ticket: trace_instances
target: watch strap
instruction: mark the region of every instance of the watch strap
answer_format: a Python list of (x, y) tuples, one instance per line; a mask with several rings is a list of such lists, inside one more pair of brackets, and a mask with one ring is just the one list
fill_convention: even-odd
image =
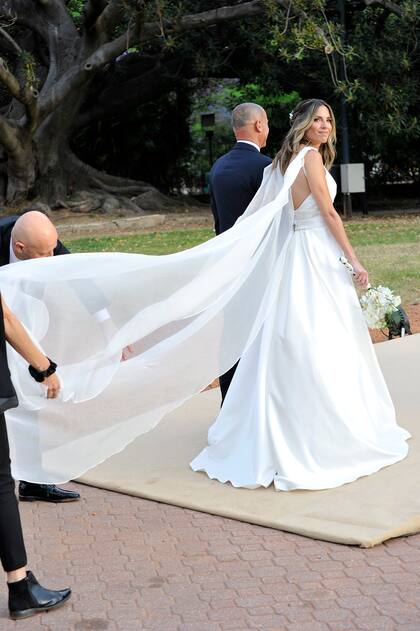
[(34, 366), (30, 365), (28, 367), (29, 372), (34, 379), (38, 382), (43, 382), (47, 378), (56, 372), (57, 364), (48, 357), (50, 364), (48, 368), (42, 371), (37, 370)]

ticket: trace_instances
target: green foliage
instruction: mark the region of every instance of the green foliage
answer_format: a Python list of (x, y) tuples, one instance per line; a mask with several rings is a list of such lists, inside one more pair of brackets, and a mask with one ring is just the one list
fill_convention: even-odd
[[(146, 20), (160, 23), (160, 35), (141, 47), (128, 41), (128, 49), (156, 59), (165, 68), (174, 67), (173, 84), (168, 82), (167, 94), (178, 92), (179, 77), (183, 77), (182, 87), (186, 92), (182, 107), (174, 109), (171, 100), (159, 93), (155, 100), (129, 107), (115, 117), (79, 134), (76, 140), (86, 158), (93, 152), (94, 165), (124, 175), (146, 178), (167, 189), (178, 185), (182, 172), (189, 183), (195, 184), (208, 169), (208, 144), (199, 122), (199, 113), (212, 110), (219, 114), (214, 136), (216, 157), (228, 149), (233, 139), (227, 114), (239, 101), (256, 101), (268, 110), (271, 130), (267, 153), (274, 155), (288, 127), (288, 113), (300, 98), (320, 97), (329, 101), (338, 115), (342, 95), (348, 103), (351, 161), (365, 161), (371, 181), (419, 180), (418, 145), (420, 138), (420, 48), (417, 44), (420, 10), (418, 0), (403, 0), (398, 4), (403, 13), (402, 18), (377, 5), (367, 6), (359, 0), (346, 0), (346, 39), (339, 18), (336, 0), (291, 0), (288, 12), (272, 0), (263, 0), (268, 13), (180, 34), (168, 31), (168, 21), (175, 21), (186, 15), (226, 6), (226, 0), (157, 0), (147, 4)], [(133, 0), (125, 0), (128, 9), (116, 31), (124, 32), (138, 5)], [(66, 7), (76, 21), (81, 17), (83, 4), (82, 0), (70, 0)], [(177, 140), (174, 154), (165, 150), (161, 132)], [(192, 107), (190, 136), (180, 120), (187, 118)], [(106, 71), (119, 83), (118, 71), (111, 67)], [(164, 121), (164, 128), (155, 123), (154, 109)], [(171, 132), (171, 126), (182, 126), (182, 132), (177, 136)], [(158, 170), (158, 152), (165, 157)], [(187, 89), (189, 77), (195, 79)], [(139, 74), (139, 82), (148, 80)]]
[(85, 4), (85, 0), (71, 0), (67, 3), (66, 8), (68, 12), (71, 16), (77, 26), (81, 26), (83, 19), (83, 9)]
[[(420, 50), (415, 46), (411, 11), (409, 12), (410, 18), (401, 20), (396, 16), (375, 11), (372, 7), (359, 14), (355, 13), (349, 37), (358, 54), (349, 64), (349, 73), (359, 77), (358, 90), (350, 111), (350, 117), (354, 149), (368, 165), (372, 165), (373, 171), (372, 175), (377, 178), (398, 181), (403, 177), (419, 179), (418, 145), (420, 138)], [(413, 3), (407, 2), (404, 6), (408, 11)]]
[(23, 50), (20, 54), (20, 58), (22, 63), (26, 86), (33, 89), (37, 89), (39, 84), (39, 80), (37, 76), (37, 63), (33, 55), (27, 51)]
[(184, 160), (184, 166), (189, 176), (196, 186), (200, 186), (200, 177), (210, 169), (208, 150), (208, 144), (204, 131), (201, 126), (200, 115), (205, 112), (214, 112), (216, 116), (216, 122), (213, 139), (215, 159), (230, 149), (234, 141), (230, 120), (230, 113), (237, 104), (243, 102), (256, 102), (266, 109), (272, 131), (270, 135), (268, 147), (264, 150), (271, 154), (277, 151), (282, 137), (287, 130), (289, 118), (288, 114), (300, 99), (299, 95), (295, 90), (288, 93), (272, 90), (255, 82), (241, 84), (237, 78), (228, 80), (211, 80), (206, 83), (206, 88), (198, 88), (194, 91), (192, 116), (190, 120), (191, 144), (188, 160)]

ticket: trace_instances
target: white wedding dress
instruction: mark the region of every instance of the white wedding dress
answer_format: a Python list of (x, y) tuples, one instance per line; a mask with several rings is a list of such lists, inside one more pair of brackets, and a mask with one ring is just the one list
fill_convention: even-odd
[[(396, 424), (394, 407), (379, 367), (349, 272), (338, 261), (342, 252), (323, 219), (314, 197), (310, 194), (294, 212), (291, 194), (288, 199), (294, 216), (293, 235), (287, 245), (283, 267), (273, 294), (268, 316), (253, 343), (241, 359), (217, 419), (208, 432), (209, 445), (190, 463), (194, 471), (206, 471), (209, 477), (241, 487), (253, 488), (273, 484), (278, 490), (305, 489), (321, 489), (335, 487), (372, 473), (405, 457), (409, 433)], [(326, 170), (328, 189), (333, 200), (336, 193), (336, 182)]]
[[(26, 362), (9, 347), (8, 361), (20, 406), (7, 412), (14, 478), (43, 483), (57, 483), (73, 479), (122, 449), (139, 435), (152, 429), (163, 417), (206, 386), (242, 358), (221, 414), (209, 432), (209, 445), (191, 464), (219, 480), (250, 487), (274, 483), (278, 489), (332, 487), (355, 479), (406, 457), (408, 433), (397, 425), (393, 405), (376, 360), (350, 275), (339, 261), (340, 250), (325, 225), (311, 196), (294, 214), (290, 204), (290, 188), (304, 164), (305, 147), (290, 164), (283, 178), (278, 169), (266, 168), (261, 186), (248, 208), (232, 229), (194, 248), (168, 256), (148, 256), (118, 253), (76, 254), (20, 262), (0, 268), (0, 292), (47, 355), (57, 362), (62, 385), (60, 399), (46, 400), (44, 388), (30, 377)], [(121, 349), (130, 344), (134, 348), (129, 360), (121, 363)], [(332, 197), (336, 189), (331, 176), (327, 175)]]

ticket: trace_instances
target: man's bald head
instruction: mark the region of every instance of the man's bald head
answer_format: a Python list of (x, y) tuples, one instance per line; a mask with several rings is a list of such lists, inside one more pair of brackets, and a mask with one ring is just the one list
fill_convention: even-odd
[(261, 148), (265, 146), (269, 131), (268, 120), (266, 112), (260, 105), (253, 103), (242, 103), (235, 107), (232, 113), (232, 127), (237, 140), (246, 140), (254, 142)]
[(23, 260), (53, 256), (57, 243), (58, 236), (56, 228), (46, 215), (38, 211), (29, 211), (18, 218), (13, 228), (11, 236), (13, 251), (18, 259)]

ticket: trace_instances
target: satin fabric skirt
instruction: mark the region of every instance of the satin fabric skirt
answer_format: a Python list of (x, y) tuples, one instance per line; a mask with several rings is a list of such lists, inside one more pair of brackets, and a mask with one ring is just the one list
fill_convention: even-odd
[(342, 253), (321, 217), (311, 217), (297, 223), (288, 243), (282, 268), (277, 270), (279, 280), (267, 318), (258, 336), (241, 359), (220, 413), (208, 433), (208, 446), (190, 463), (193, 470), (206, 472), (209, 477), (240, 487), (254, 488), (274, 484), (277, 490), (332, 488), (347, 483), (403, 459), (407, 454), (409, 433), (397, 425), (393, 404), (375, 355), (351, 276), (338, 259)]

